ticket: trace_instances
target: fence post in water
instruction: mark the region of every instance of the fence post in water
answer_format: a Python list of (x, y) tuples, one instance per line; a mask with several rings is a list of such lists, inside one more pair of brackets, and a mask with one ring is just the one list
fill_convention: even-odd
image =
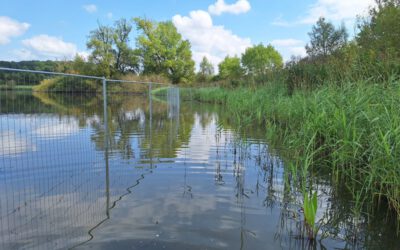
[(107, 105), (107, 93), (106, 84), (107, 82), (105, 77), (104, 76), (102, 80), (103, 96), (103, 102), (104, 130), (104, 146), (105, 160), (105, 164), (106, 170), (105, 168), (106, 182), (106, 188), (105, 192), (106, 198), (106, 215), (108, 219), (109, 217), (110, 202), (109, 189), (109, 170), (108, 141), (108, 126)]
[(151, 94), (152, 88), (152, 83), (149, 83), (149, 136), (150, 142), (149, 147), (150, 165), (151, 169), (153, 167), (152, 150), (152, 92)]

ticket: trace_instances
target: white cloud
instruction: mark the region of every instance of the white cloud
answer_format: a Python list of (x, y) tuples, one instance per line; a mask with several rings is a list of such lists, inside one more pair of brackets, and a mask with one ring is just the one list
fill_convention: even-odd
[(89, 59), (90, 53), (87, 51), (81, 51), (77, 52), (77, 55), (79, 56), (86, 61)]
[(353, 28), (357, 17), (358, 16), (367, 16), (369, 7), (376, 5), (375, 4), (375, 0), (317, 0), (314, 4), (310, 5), (307, 13), (303, 16), (294, 21), (288, 21), (283, 19), (282, 16), (277, 17), (271, 24), (277, 26), (284, 27), (288, 27), (305, 24), (309, 25), (311, 24), (315, 24), (320, 17), (324, 17), (330, 21), (336, 23), (343, 21), (347, 27)]
[(97, 6), (93, 4), (87, 4), (89, 5), (84, 5), (83, 8), (89, 13), (95, 13), (97, 10)]
[(305, 57), (307, 54), (305, 47), (306, 46), (292, 46), (294, 47), (289, 47), (288, 49), (291, 56), (296, 56)]
[(27, 48), (19, 51), (25, 55), (36, 56), (41, 59), (46, 59), (44, 58), (53, 59), (71, 59), (78, 53), (77, 46), (72, 43), (64, 42), (61, 38), (44, 35), (40, 35), (27, 39), (23, 40), (22, 44)]
[(318, 0), (315, 4), (311, 5), (306, 17), (300, 20), (300, 23), (309, 24), (313, 24), (322, 16), (332, 21), (339, 21), (354, 20), (357, 15), (364, 15), (370, 6), (372, 6), (375, 4), (375, 0)]
[(29, 23), (25, 23), (25, 22), (21, 23), (6, 16), (0, 16), (0, 45), (9, 43), (11, 38), (11, 37), (15, 37), (19, 36), (23, 34), (29, 29), (30, 25)]
[(236, 3), (232, 4), (226, 4), (224, 0), (216, 0), (218, 1), (214, 4), (210, 5), (208, 8), (209, 13), (213, 14), (214, 15), (220, 15), (223, 13), (239, 14), (248, 12), (251, 8), (251, 6), (248, 0), (238, 0)]
[(273, 45), (282, 55), (285, 61), (289, 60), (291, 56), (298, 56), (302, 57), (306, 56), (305, 43), (304, 41), (290, 38), (288, 39), (279, 39), (271, 41), (271, 45)]
[(191, 11), (188, 16), (175, 15), (172, 20), (177, 29), (182, 35), (186, 39), (190, 41), (192, 45), (193, 57), (196, 62), (199, 63), (204, 55), (208, 57), (208, 58), (215, 66), (222, 61), (225, 56), (230, 55), (230, 56), (239, 55), (244, 52), (246, 48), (252, 46), (251, 40), (248, 38), (242, 38), (232, 33), (232, 31), (228, 30), (223, 26), (215, 26), (209, 13), (201, 10), (196, 11)]

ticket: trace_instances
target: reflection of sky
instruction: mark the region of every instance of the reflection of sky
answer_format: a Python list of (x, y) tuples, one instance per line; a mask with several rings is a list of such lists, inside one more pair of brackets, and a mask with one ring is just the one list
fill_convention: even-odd
[[(271, 173), (275, 182), (271, 183), (272, 188), (282, 189), (282, 169), (281, 161), (277, 158), (268, 156), (265, 145), (259, 141), (251, 143), (241, 150), (235, 151), (233, 139), (234, 135), (232, 131), (220, 129), (217, 125), (217, 116), (213, 114), (207, 125), (202, 124), (200, 115), (194, 114), (195, 118), (191, 132), (189, 142), (177, 150), (177, 157), (170, 161), (156, 162), (157, 168), (153, 170), (153, 174), (145, 176), (138, 186), (111, 211), (111, 218), (94, 232), (95, 238), (86, 246), (93, 248), (107, 248), (109, 242), (125, 242), (129, 245), (134, 246), (146, 241), (157, 242), (162, 245), (172, 241), (175, 247), (170, 249), (210, 248), (215, 247), (225, 249), (229, 249), (242, 243), (240, 235), (244, 233), (246, 249), (257, 249), (264, 246), (268, 241), (271, 246), (280, 247), (279, 242), (274, 242), (274, 235), (279, 218), (279, 209), (266, 210), (262, 204), (266, 196), (266, 189), (262, 188), (256, 193), (255, 180), (259, 177), (264, 186), (268, 186), (260, 174), (260, 163), (256, 163), (256, 156), (266, 156), (260, 160), (261, 163), (275, 166), (275, 172)], [(276, 190), (276, 200), (280, 201), (283, 190)], [(223, 184), (217, 183), (216, 178), (218, 173), (222, 176)], [(121, 174), (117, 177), (119, 182), (123, 182), (124, 178)], [(237, 189), (238, 185), (243, 187), (242, 191)], [(264, 150), (262, 155), (257, 154), (260, 150)], [(113, 172), (111, 176), (119, 173)]]
[(140, 125), (143, 125), (145, 121), (145, 114), (143, 110), (141, 109), (137, 109), (133, 111), (128, 111), (124, 112), (124, 114), (125, 118), (129, 121), (136, 120), (138, 120)]
[[(204, 129), (200, 122), (201, 117), (197, 114), (195, 114), (195, 119), (190, 138), (188, 145), (183, 148), (177, 152), (177, 158), (187, 158), (195, 161), (207, 163), (210, 159), (210, 155), (212, 152), (212, 146), (217, 145), (217, 131), (216, 118), (217, 117), (213, 116), (210, 122)], [(221, 141), (225, 141), (232, 135), (228, 132), (226, 133), (221, 133), (219, 140)]]
[[(16, 249), (25, 248), (48, 249), (66, 248), (74, 242), (87, 239), (87, 231), (104, 217), (105, 204), (104, 197), (105, 184), (103, 154), (95, 150), (95, 146), (91, 140), (92, 129), (88, 126), (80, 129), (77, 118), (64, 116), (44, 114), (26, 115), (15, 114), (0, 115), (0, 191), (0, 249)], [(97, 119), (93, 116), (92, 122)]]
[(33, 133), (34, 134), (38, 136), (43, 137), (47, 139), (56, 139), (62, 137), (66, 137), (76, 133), (79, 132), (79, 128), (78, 123), (76, 120), (72, 119), (66, 120), (68, 119), (60, 119), (55, 122), (53, 121), (49, 121), (49, 124), (44, 123), (39, 125), (39, 127), (34, 130)]
[(0, 155), (7, 156), (13, 156), (30, 151), (36, 151), (36, 146), (30, 143), (27, 139), (28, 138), (18, 136), (15, 131), (3, 131), (1, 132), (0, 133)]

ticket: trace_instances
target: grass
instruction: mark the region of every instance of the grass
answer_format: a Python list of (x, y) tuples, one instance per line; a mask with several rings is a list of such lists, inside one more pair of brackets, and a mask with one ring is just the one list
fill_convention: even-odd
[(330, 176), (334, 185), (344, 185), (360, 208), (366, 205), (371, 209), (381, 204), (385, 204), (400, 220), (400, 82), (393, 79), (385, 84), (376, 85), (363, 82), (347, 83), (340, 86), (324, 86), (311, 92), (297, 90), (292, 96), (288, 96), (283, 86), (274, 84), (254, 90), (242, 88), (230, 90), (218, 88), (196, 89), (185, 89), (181, 91), (183, 99), (191, 97), (199, 101), (221, 103), (227, 106), (227, 112), (242, 124), (257, 123), (261, 126), (265, 126), (266, 136), (269, 141), (277, 142), (288, 149), (288, 161), (296, 166), (300, 172), (304, 172), (302, 176), (317, 172)]

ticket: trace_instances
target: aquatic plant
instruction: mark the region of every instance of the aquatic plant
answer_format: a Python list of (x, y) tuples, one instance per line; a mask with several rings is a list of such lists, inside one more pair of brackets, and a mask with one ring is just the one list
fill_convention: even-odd
[(318, 206), (317, 201), (317, 192), (311, 193), (311, 197), (307, 192), (304, 192), (303, 199), (304, 197), (303, 204), (303, 210), (304, 214), (305, 226), (307, 233), (308, 237), (310, 240), (314, 240), (318, 231), (318, 229), (315, 223), (316, 218), (317, 206)]

